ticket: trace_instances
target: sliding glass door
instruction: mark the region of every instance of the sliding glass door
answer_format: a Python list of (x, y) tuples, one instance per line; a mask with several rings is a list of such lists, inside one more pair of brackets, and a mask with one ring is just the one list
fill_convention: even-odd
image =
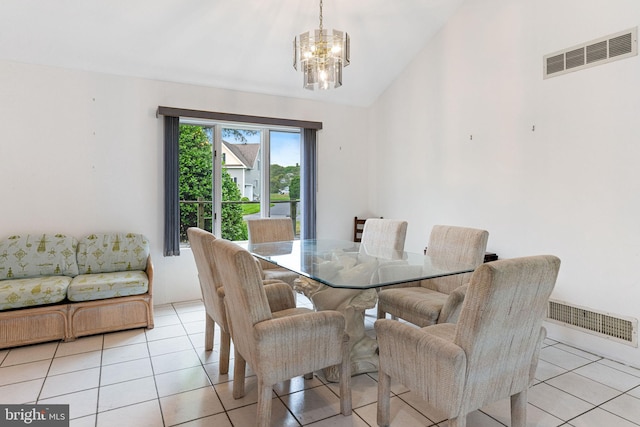
[(186, 120), (182, 120), (180, 126), (180, 194), (181, 244), (187, 244), (186, 229), (191, 226), (198, 226), (212, 232), (216, 235), (231, 240), (247, 240), (246, 220), (250, 218), (271, 217), (291, 217), (298, 237), (300, 227), (301, 207), (300, 180), (301, 136), (299, 129), (275, 128)]

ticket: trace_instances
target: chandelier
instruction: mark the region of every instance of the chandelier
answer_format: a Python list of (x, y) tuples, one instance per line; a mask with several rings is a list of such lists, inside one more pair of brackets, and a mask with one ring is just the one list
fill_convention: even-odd
[(342, 85), (342, 68), (350, 65), (350, 42), (349, 35), (343, 31), (323, 29), (323, 16), (322, 12), (323, 2), (320, 0), (319, 29), (309, 31), (301, 34), (294, 39), (294, 52), (293, 65), (296, 70), (302, 71), (304, 88), (310, 90), (320, 89), (325, 90), (332, 87), (337, 88)]

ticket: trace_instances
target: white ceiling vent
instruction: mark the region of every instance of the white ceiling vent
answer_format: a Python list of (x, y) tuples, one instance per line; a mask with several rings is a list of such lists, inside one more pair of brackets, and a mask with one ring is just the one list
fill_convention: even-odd
[(601, 312), (555, 300), (548, 300), (547, 320), (556, 323), (576, 329), (605, 338), (636, 347), (638, 347), (638, 339), (637, 335), (638, 325), (638, 320), (634, 318), (615, 315), (610, 313)]
[(549, 78), (586, 68), (637, 55), (637, 26), (635, 28), (610, 35), (543, 56), (544, 74), (544, 79)]

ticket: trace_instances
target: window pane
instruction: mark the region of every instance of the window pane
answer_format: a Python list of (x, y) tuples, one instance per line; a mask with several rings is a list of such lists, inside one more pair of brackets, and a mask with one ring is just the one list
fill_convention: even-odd
[(221, 146), (223, 163), (222, 168), (222, 202), (221, 223), (222, 237), (229, 240), (247, 240), (248, 236), (246, 222), (247, 217), (261, 217), (260, 204), (260, 196), (262, 189), (261, 150), (261, 131), (252, 129), (234, 128), (222, 128), (222, 142)]
[[(182, 245), (188, 245), (187, 228), (197, 226), (229, 240), (248, 240), (246, 220), (253, 217), (258, 218), (267, 216), (292, 218), (297, 237), (299, 236), (301, 212), (300, 193), (301, 133), (297, 130), (271, 130), (267, 128), (245, 127), (184, 121), (180, 124), (179, 159), (180, 241)], [(219, 174), (214, 173), (217, 164), (213, 155), (214, 148), (219, 151), (221, 169)], [(220, 182), (214, 182), (217, 176), (221, 177)], [(262, 154), (268, 148), (267, 155)]]
[(299, 237), (300, 227), (300, 145), (300, 132), (270, 131), (270, 200), (270, 217), (291, 217), (295, 225), (295, 236)]
[(179, 138), (179, 179), (180, 221), (180, 244), (188, 244), (188, 238), (186, 232), (187, 228), (196, 226), (211, 232), (213, 226), (212, 219), (212, 147), (213, 135), (212, 128), (198, 125), (181, 124)]

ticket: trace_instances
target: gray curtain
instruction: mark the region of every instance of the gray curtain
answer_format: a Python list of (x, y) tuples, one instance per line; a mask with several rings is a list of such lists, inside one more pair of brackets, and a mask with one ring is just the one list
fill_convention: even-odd
[(317, 152), (316, 129), (303, 128), (301, 173), (302, 177), (301, 193), (302, 205), (302, 212), (301, 239), (316, 239), (316, 206), (317, 184)]
[(180, 255), (180, 240), (179, 236), (180, 224), (179, 197), (179, 117), (164, 116), (164, 179), (165, 189), (164, 206), (165, 210), (164, 233), (164, 256), (173, 256)]

